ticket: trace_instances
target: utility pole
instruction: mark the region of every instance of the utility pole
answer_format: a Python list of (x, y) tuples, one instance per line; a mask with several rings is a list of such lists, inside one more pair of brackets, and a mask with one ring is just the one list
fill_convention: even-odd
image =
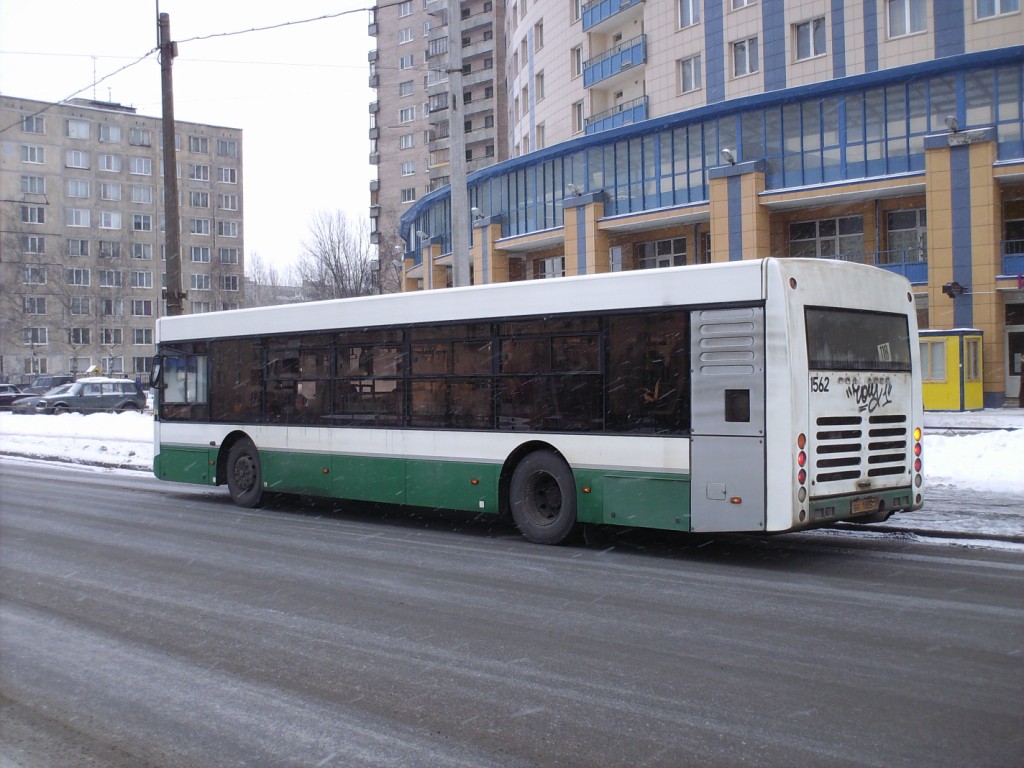
[(182, 279), (178, 191), (176, 167), (175, 126), (173, 99), (172, 65), (177, 53), (177, 47), (170, 37), (169, 13), (158, 13), (158, 42), (160, 53), (162, 93), (162, 123), (164, 182), (166, 263), (167, 285), (164, 291), (169, 316), (183, 315), (183, 305), (186, 294), (182, 290)]
[(453, 286), (470, 286), (469, 221), (469, 215), (464, 127), (465, 113), (463, 105), (461, 15), (460, 0), (447, 0), (448, 24), (448, 69), (451, 98), (449, 127), (450, 143), (450, 213), (452, 244)]

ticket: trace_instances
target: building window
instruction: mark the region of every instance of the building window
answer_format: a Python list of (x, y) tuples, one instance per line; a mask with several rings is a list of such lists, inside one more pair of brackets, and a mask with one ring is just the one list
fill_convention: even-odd
[(739, 77), (758, 72), (758, 37), (752, 37), (732, 44), (733, 57), (733, 70), (734, 77)]
[(31, 297), (24, 297), (24, 301), (23, 310), (24, 314), (33, 315), (46, 315), (46, 297)]
[(679, 0), (679, 25), (682, 29), (700, 23), (700, 18), (701, 0)]
[(414, 147), (414, 134), (408, 134), (400, 136), (400, 142), (399, 140), (400, 150), (409, 149)]
[(584, 116), (584, 106), (583, 101), (578, 101), (572, 104), (572, 127), (573, 133), (579, 133), (583, 131), (585, 127)]
[(67, 137), (75, 139), (89, 139), (90, 135), (90, 125), (87, 121), (74, 119), (67, 119)]
[(644, 269), (661, 268), (673, 266), (684, 266), (686, 262), (686, 238), (673, 238), (641, 243), (637, 244), (638, 269)]
[(67, 281), (68, 285), (79, 286), (89, 286), (91, 283), (89, 269), (75, 268), (69, 268), (67, 271)]
[(197, 136), (189, 136), (189, 152), (207, 154), (209, 153), (208, 144), (208, 138)]
[(414, 92), (414, 81), (406, 81), (399, 84), (399, 97), (405, 97), (412, 96)]
[(190, 281), (191, 289), (199, 291), (209, 291), (211, 288), (211, 280), (209, 274), (191, 274)]
[(122, 287), (123, 283), (123, 276), (121, 271), (117, 270), (98, 270), (100, 287), (105, 287), (109, 288), (118, 287)]
[(219, 220), (217, 223), (217, 234), (224, 237), (237, 238), (239, 229), (237, 221), (229, 220)]
[(91, 344), (91, 328), (75, 327), (71, 327), (69, 330), (69, 334), (68, 343), (73, 346), (81, 346)]
[(407, 28), (400, 29), (399, 34), (399, 39), (398, 41), (400, 45), (412, 42), (414, 38), (414, 34), (413, 29), (411, 27)]
[(99, 252), (98, 256), (101, 258), (111, 258), (113, 259), (120, 258), (121, 254), (121, 246), (120, 242), (99, 240)]
[(408, 203), (412, 202), (416, 200), (416, 192), (414, 187), (412, 188), (405, 188), (401, 190), (401, 203)]
[(540, 50), (544, 45), (544, 38), (543, 19), (534, 24), (534, 46), (535, 50)]
[(23, 329), (23, 340), (26, 345), (47, 345), (47, 327), (31, 327)]
[(152, 231), (152, 215), (148, 214), (134, 213), (132, 216), (132, 230), (137, 231)]
[(67, 241), (67, 252), (69, 256), (76, 257), (85, 257), (89, 256), (90, 248), (90, 240), (69, 238)]
[(239, 260), (238, 256), (239, 252), (239, 248), (219, 248), (218, 251), (220, 264), (238, 264)]
[(70, 208), (66, 210), (66, 225), (70, 227), (89, 227), (91, 224), (91, 212), (87, 209), (78, 209)]
[(137, 328), (133, 330), (133, 345), (148, 345), (153, 343), (153, 330), (148, 328)]
[(131, 190), (131, 200), (133, 203), (146, 204), (153, 204), (153, 188), (149, 186), (132, 185)]
[(45, 237), (41, 236), (23, 236), (21, 240), (22, 252), (28, 254), (35, 254), (40, 255), (45, 254)]
[(680, 93), (685, 93), (700, 90), (702, 86), (701, 56), (698, 55), (685, 59), (679, 62), (679, 89)]
[(413, 5), (412, 0), (405, 0), (399, 4), (399, 16), (400, 18), (408, 16), (413, 13)]
[(735, 10), (755, 4), (756, 0), (732, 0), (732, 9)]
[(941, 339), (930, 340), (920, 339), (921, 382), (941, 383), (946, 381), (946, 345), (945, 340)]
[(210, 168), (208, 165), (198, 164), (189, 164), (189, 180), (210, 181)]
[(69, 298), (69, 314), (77, 316), (83, 316), (90, 315), (91, 311), (91, 302), (89, 297), (78, 296), (74, 296)]
[(996, 16), (1019, 12), (1020, 8), (1020, 0), (977, 0), (976, 9), (976, 19), (981, 19), (990, 18)]
[(100, 211), (99, 220), (99, 229), (110, 229), (117, 230), (121, 229), (121, 212), (117, 211)]
[(411, 53), (400, 57), (399, 64), (399, 70), (405, 70), (412, 69), (414, 65), (414, 57)]
[(826, 33), (824, 16), (812, 20), (794, 25), (794, 34), (796, 57), (798, 61), (824, 55), (826, 51)]
[(121, 156), (113, 154), (100, 154), (98, 160), (99, 170), (107, 172), (121, 172)]
[(153, 274), (149, 271), (133, 271), (131, 274), (131, 287), (136, 288), (143, 288), (148, 289), (153, 287)]
[(46, 185), (45, 184), (45, 177), (29, 176), (22, 175), (20, 179), (21, 192), (24, 194), (45, 194)]
[(198, 208), (209, 208), (209, 192), (190, 191), (189, 196), (190, 206)]
[(45, 223), (45, 208), (42, 206), (29, 206), (21, 205), (21, 222), (25, 224), (41, 224)]
[(72, 179), (67, 180), (67, 196), (71, 198), (89, 198), (89, 184), (88, 180)]
[(146, 299), (136, 299), (132, 301), (132, 315), (140, 317), (150, 317), (153, 313), (153, 304), (152, 300)]
[(913, 210), (893, 211), (887, 213), (887, 251), (880, 255), (877, 263), (910, 262), (921, 262), (927, 260), (927, 232), (926, 209), (911, 209)]
[(852, 216), (812, 221), (790, 223), (790, 256), (795, 257), (822, 258), (859, 262), (863, 262), (864, 251), (863, 216)]
[(121, 184), (117, 182), (101, 182), (99, 185), (99, 196), (101, 200), (114, 201), (120, 201), (122, 198)]
[(110, 346), (119, 345), (123, 344), (123, 329), (119, 328), (100, 328), (100, 344)]
[(888, 13), (889, 37), (893, 38), (922, 32), (926, 30), (926, 0), (888, 0)]
[(559, 256), (543, 259), (538, 259), (533, 262), (533, 277), (536, 279), (547, 279), (565, 276), (565, 260), (564, 256)]
[(139, 175), (152, 176), (152, 162), (150, 158), (144, 157), (131, 157), (129, 165), (129, 173), (133, 175)]
[(28, 285), (45, 285), (47, 281), (46, 271), (45, 267), (33, 266), (24, 267), (22, 283)]
[(402, 176), (409, 176), (414, 175), (416, 170), (414, 161), (406, 161), (401, 164), (400, 168), (400, 172)]
[(89, 169), (89, 153), (81, 150), (67, 150), (65, 163), (66, 167), (70, 168)]
[(219, 206), (221, 210), (235, 211), (239, 210), (239, 199), (237, 194), (223, 194), (218, 196)]
[(120, 143), (121, 139), (121, 130), (120, 126), (108, 124), (99, 124), (99, 141), (103, 143)]
[(41, 134), (45, 134), (44, 122), (44, 118), (40, 116), (25, 116), (22, 120), (22, 131), (28, 133)]
[(534, 102), (542, 101), (545, 95), (544, 86), (544, 73), (540, 72), (535, 75)]
[(152, 146), (152, 134), (151, 130), (142, 128), (130, 128), (129, 133), (129, 144), (135, 146)]
[(570, 8), (570, 19), (572, 23), (580, 20), (582, 15), (582, 0), (569, 0)]
[(111, 317), (124, 316), (124, 303), (122, 298), (105, 298), (101, 299), (100, 312), (102, 316)]
[(222, 167), (218, 169), (218, 181), (224, 183), (237, 184), (237, 168)]
[(221, 278), (221, 289), (225, 291), (239, 291), (239, 275), (223, 275)]
[(190, 259), (192, 262), (203, 263), (210, 263), (210, 248), (203, 246), (192, 246), (190, 249)]
[(45, 163), (45, 152), (43, 147), (37, 146), (21, 145), (21, 161), (26, 163), (41, 164)]
[(153, 253), (152, 248), (152, 244), (146, 243), (132, 243), (132, 258), (138, 260), (152, 260)]
[(201, 218), (192, 218), (190, 221), (190, 233), (196, 235), (210, 235), (211, 229), (209, 219)]
[(416, 106), (409, 106), (411, 107), (401, 108), (399, 115), (399, 123), (404, 124), (409, 123), (414, 121), (416, 116)]

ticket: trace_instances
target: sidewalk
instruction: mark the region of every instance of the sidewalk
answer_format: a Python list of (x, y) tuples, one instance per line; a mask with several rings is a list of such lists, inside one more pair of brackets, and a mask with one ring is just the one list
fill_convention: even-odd
[(1024, 408), (1001, 408), (978, 411), (959, 412), (955, 411), (925, 411), (924, 416), (925, 433), (962, 430), (1024, 429)]

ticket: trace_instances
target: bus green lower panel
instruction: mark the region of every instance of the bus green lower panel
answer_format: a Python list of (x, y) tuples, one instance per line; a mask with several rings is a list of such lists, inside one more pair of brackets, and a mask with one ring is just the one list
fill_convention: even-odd
[(275, 492), (306, 494), (321, 496), (331, 496), (331, 455), (316, 454), (262, 451), (260, 455), (262, 476), (265, 490)]
[(215, 483), (214, 472), (215, 468), (211, 461), (211, 453), (209, 449), (197, 447), (174, 447), (165, 445), (160, 448), (160, 452), (154, 456), (154, 465), (153, 469), (155, 476), (161, 479), (181, 482), (211, 485)]
[(602, 521), (607, 524), (684, 531), (690, 531), (690, 483), (688, 478), (614, 475), (605, 475), (602, 479)]
[(498, 514), (498, 478), (500, 469), (497, 465), (473, 463), (407, 460), (407, 503), (413, 505)]
[(406, 504), (405, 459), (336, 455), (333, 460), (331, 495), (341, 498), (396, 504)]

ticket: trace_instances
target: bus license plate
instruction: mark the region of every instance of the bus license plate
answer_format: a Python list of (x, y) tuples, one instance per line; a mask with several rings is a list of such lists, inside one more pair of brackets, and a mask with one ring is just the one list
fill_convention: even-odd
[(851, 514), (857, 514), (877, 511), (879, 507), (879, 499), (874, 497), (853, 500), (851, 504)]

